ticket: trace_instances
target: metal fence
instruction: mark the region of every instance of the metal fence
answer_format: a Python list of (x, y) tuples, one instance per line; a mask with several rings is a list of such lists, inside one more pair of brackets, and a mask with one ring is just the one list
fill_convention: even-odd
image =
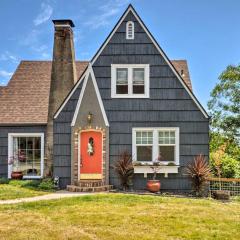
[(230, 191), (230, 195), (233, 196), (240, 196), (240, 179), (228, 178), (209, 178), (209, 190), (211, 195), (212, 191), (219, 190), (225, 190)]

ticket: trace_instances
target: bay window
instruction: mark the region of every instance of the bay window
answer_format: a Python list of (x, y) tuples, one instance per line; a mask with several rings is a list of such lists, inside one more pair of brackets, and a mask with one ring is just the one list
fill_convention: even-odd
[[(14, 162), (17, 166), (17, 170), (22, 171), (24, 178), (39, 178), (43, 176), (43, 170), (44, 148), (44, 133), (9, 133), (8, 138), (8, 158)], [(10, 178), (12, 172), (16, 166), (9, 165), (9, 169), (8, 173)]]
[(148, 98), (149, 96), (149, 65), (147, 64), (140, 64), (134, 65), (136, 64), (112, 64), (111, 67), (111, 96), (114, 98)]
[(174, 163), (175, 165), (179, 165), (179, 128), (133, 128), (132, 152), (133, 160), (140, 162), (153, 162), (157, 160), (157, 159), (164, 164)]

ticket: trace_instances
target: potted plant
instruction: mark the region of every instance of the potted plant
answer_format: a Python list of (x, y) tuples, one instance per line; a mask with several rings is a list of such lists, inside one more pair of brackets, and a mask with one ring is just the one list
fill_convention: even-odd
[(161, 153), (158, 158), (154, 161), (152, 166), (151, 167), (152, 171), (153, 169), (153, 179), (149, 180), (147, 180), (147, 190), (154, 193), (159, 192), (161, 185), (160, 180), (156, 180), (157, 174), (160, 170), (160, 162), (162, 158)]
[(23, 173), (20, 169), (20, 164), (18, 164), (22, 161), (25, 161), (26, 158), (24, 154), (23, 155), (20, 151), (14, 156), (10, 157), (9, 161), (9, 165), (12, 165), (12, 169), (11, 178), (14, 179), (21, 180), (23, 177)]

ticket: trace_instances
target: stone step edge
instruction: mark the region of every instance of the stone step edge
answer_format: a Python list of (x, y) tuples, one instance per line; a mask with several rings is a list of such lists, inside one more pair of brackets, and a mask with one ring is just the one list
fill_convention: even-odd
[(67, 191), (74, 192), (93, 192), (104, 191), (108, 191), (112, 189), (113, 189), (113, 185), (107, 185), (96, 187), (81, 187), (73, 185), (67, 185)]

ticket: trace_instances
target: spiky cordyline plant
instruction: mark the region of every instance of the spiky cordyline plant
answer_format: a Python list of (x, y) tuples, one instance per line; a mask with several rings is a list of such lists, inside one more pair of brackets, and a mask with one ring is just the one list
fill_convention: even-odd
[(119, 158), (115, 163), (113, 166), (114, 169), (120, 178), (121, 184), (124, 190), (128, 189), (132, 181), (133, 173), (134, 175), (134, 170), (132, 162), (132, 158), (128, 151), (124, 151), (124, 152), (120, 154)]
[(204, 156), (204, 155), (201, 154), (194, 157), (194, 161), (187, 166), (186, 169), (186, 174), (190, 177), (195, 191), (197, 196), (201, 195), (203, 189), (205, 185), (210, 174), (210, 168)]

